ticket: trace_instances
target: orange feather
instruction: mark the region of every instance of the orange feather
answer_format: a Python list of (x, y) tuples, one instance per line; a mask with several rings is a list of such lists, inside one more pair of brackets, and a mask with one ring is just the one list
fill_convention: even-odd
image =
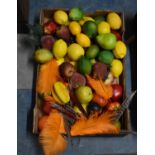
[(101, 96), (105, 99), (107, 100), (111, 98), (113, 93), (113, 89), (112, 89), (111, 85), (105, 85), (104, 83), (101, 79), (97, 80), (92, 78), (88, 75), (86, 76), (88, 85), (93, 89), (96, 93), (97, 94)]
[(102, 113), (99, 117), (97, 112), (96, 114), (89, 116), (91, 117), (87, 118), (83, 116), (81, 116), (79, 120), (77, 120), (73, 126), (71, 128), (71, 135), (74, 136), (85, 135), (89, 135), (106, 134), (118, 134), (120, 131), (121, 130), (117, 128), (114, 124), (113, 122), (112, 124), (112, 118), (114, 115), (112, 113), (106, 112), (104, 113)]
[(64, 124), (63, 116), (58, 112), (56, 110), (52, 110), (48, 118), (46, 123), (39, 136), (40, 140), (40, 142), (42, 145), (43, 150), (45, 155), (56, 155), (62, 152), (66, 149), (67, 145), (67, 142), (62, 135), (63, 134), (65, 133)]
[(54, 83), (59, 80), (61, 79), (59, 72), (59, 68), (57, 63), (55, 59), (52, 59), (52, 60), (44, 64), (40, 65), (40, 66), (37, 82), (36, 89), (39, 94), (50, 95), (53, 88)]

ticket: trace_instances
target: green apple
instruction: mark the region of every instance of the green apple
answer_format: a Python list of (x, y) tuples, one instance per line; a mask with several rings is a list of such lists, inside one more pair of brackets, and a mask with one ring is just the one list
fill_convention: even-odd
[(93, 94), (91, 88), (87, 86), (82, 86), (78, 87), (75, 91), (75, 95), (76, 93), (77, 98), (81, 104), (87, 104), (92, 100), (93, 96)]

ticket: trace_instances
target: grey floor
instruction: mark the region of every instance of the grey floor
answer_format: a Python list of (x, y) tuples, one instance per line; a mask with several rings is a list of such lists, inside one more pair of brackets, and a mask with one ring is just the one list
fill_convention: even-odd
[[(32, 60), (32, 55), (35, 49), (32, 41), (32, 37), (28, 34), (18, 34), (17, 38), (18, 44), (18, 66), (17, 68), (18, 74), (17, 107), (18, 117), (17, 121), (18, 125), (18, 142), (17, 140), (18, 148), (18, 155), (43, 155), (41, 148), (38, 142), (38, 137), (32, 134), (32, 109), (34, 105), (34, 93), (33, 93), (35, 70), (35, 66)], [(39, 16), (39, 12), (41, 8), (70, 8), (73, 6), (78, 6), (82, 7), (86, 11), (94, 11), (97, 9), (107, 9), (123, 11), (125, 15), (126, 19), (126, 27), (128, 31), (126, 31), (126, 38), (131, 34), (130, 28), (132, 25), (131, 21), (136, 13), (137, 5), (136, 0), (75, 0), (77, 1), (69, 0), (31, 0), (29, 3), (29, 23), (32, 24), (37, 20)], [(74, 144), (73, 146), (70, 145), (67, 150), (63, 155), (94, 155), (101, 154), (105, 155), (112, 154), (112, 155), (116, 154), (121, 153), (125, 155), (125, 153), (137, 153), (137, 136), (132, 134), (128, 134), (127, 136), (119, 137), (94, 137), (76, 138), (73, 140)], [(128, 92), (126, 93), (130, 93), (131, 89), (130, 66), (130, 50), (126, 60), (126, 72)]]

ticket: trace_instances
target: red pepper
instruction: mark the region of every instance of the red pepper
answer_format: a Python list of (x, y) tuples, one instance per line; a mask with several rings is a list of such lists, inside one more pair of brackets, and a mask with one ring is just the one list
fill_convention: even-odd
[(109, 111), (115, 111), (119, 110), (121, 106), (119, 102), (112, 102), (107, 105), (109, 106), (107, 106)]

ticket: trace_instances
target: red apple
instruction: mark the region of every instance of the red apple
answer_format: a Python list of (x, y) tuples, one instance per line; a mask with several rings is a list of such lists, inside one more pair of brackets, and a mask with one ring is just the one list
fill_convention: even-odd
[(55, 33), (57, 28), (57, 24), (56, 23), (52, 21), (48, 21), (48, 22), (44, 24), (43, 29), (45, 34), (51, 34)]
[(52, 50), (53, 46), (53, 45), (55, 41), (54, 37), (50, 35), (45, 35), (41, 37), (41, 47), (44, 48), (51, 50)]
[(113, 90), (113, 94), (112, 98), (114, 101), (118, 101), (122, 96), (123, 94), (123, 90), (121, 85), (117, 84), (113, 84), (112, 86)]
[(61, 25), (63, 26), (58, 27), (56, 32), (56, 36), (59, 38), (63, 39), (68, 42), (69, 42), (71, 36), (70, 33), (68, 26), (67, 26)]

